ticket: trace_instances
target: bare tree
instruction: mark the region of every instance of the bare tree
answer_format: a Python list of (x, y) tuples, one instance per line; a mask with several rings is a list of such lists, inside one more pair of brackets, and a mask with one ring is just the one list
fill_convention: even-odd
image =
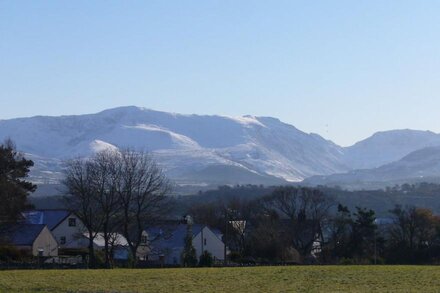
[(142, 242), (142, 232), (146, 229), (148, 225), (154, 225), (164, 218), (170, 210), (170, 203), (169, 198), (165, 196), (170, 190), (171, 186), (168, 180), (152, 158), (146, 152), (137, 152), (128, 149), (120, 152), (120, 166), (121, 175), (120, 180), (117, 185), (117, 190), (120, 202), (121, 219), (123, 236), (127, 239), (134, 261), (133, 266), (136, 265), (137, 257), (137, 251)]
[(437, 217), (433, 215), (432, 211), (428, 209), (418, 208), (412, 206), (404, 208), (397, 206), (391, 211), (394, 217), (394, 223), (389, 228), (390, 238), (390, 242), (396, 245), (400, 244), (406, 246), (412, 251), (424, 246), (428, 246), (432, 244), (436, 235), (436, 226), (438, 221)]
[(93, 163), (80, 158), (67, 161), (66, 176), (64, 180), (64, 184), (67, 188), (67, 196), (65, 199), (67, 204), (75, 213), (82, 222), (87, 231), (89, 242), (89, 266), (93, 268), (95, 265), (94, 240), (98, 232), (102, 228), (103, 220), (100, 211), (100, 207), (98, 199), (96, 195), (96, 190), (95, 175), (96, 171)]
[(95, 194), (99, 209), (98, 213), (101, 217), (102, 225), (102, 230), (104, 241), (105, 265), (108, 269), (111, 265), (112, 251), (111, 252), (112, 233), (115, 232), (118, 225), (118, 221), (117, 217), (119, 210), (119, 205), (120, 201), (116, 189), (117, 184), (121, 176), (119, 160), (119, 154), (114, 151), (106, 150), (97, 153), (90, 161), (93, 179)]
[(169, 201), (166, 195), (170, 188), (169, 182), (161, 170), (147, 153), (128, 150), (121, 151), (103, 151), (96, 154), (87, 160), (76, 159), (69, 162), (67, 167), (65, 184), (70, 195), (69, 204), (76, 212), (78, 216), (83, 222), (88, 232), (90, 257), (94, 262), (93, 240), (98, 232), (102, 233), (104, 239), (105, 265), (110, 268), (112, 261), (112, 235), (120, 229), (127, 241), (134, 259), (136, 263), (136, 253), (142, 242), (142, 232), (150, 225), (154, 225), (169, 212)]
[(281, 187), (274, 191), (271, 195), (266, 197), (261, 200), (261, 205), (266, 212), (275, 212), (279, 215), (281, 220), (286, 224), (293, 247), (299, 251), (302, 256), (307, 256), (311, 253), (314, 243), (322, 237), (322, 225), (328, 216), (329, 210), (333, 203), (332, 199), (322, 193), (320, 190), (307, 188)]

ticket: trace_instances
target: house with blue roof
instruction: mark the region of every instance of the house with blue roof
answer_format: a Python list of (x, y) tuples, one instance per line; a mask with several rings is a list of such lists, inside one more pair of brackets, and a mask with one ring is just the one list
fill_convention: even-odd
[(26, 224), (40, 225), (42, 224), (47, 226), (59, 244), (60, 249), (82, 249), (88, 247), (88, 240), (83, 235), (85, 230), (82, 221), (72, 212), (68, 210), (51, 210), (32, 210), (21, 213)]
[(0, 232), (2, 236), (2, 241), (5, 245), (9, 245), (21, 250), (28, 251), (29, 255), (47, 257), (58, 256), (58, 243), (48, 228), (45, 224), (16, 224), (0, 228)]
[[(149, 249), (146, 256), (147, 260), (154, 263), (166, 265), (181, 265), (181, 256), (184, 249), (184, 239), (188, 232), (188, 224), (184, 223), (174, 225), (169, 225), (158, 227), (152, 227), (145, 230), (145, 241)], [(224, 260), (225, 249), (225, 245), (222, 240), (221, 232), (215, 229), (212, 229), (205, 225), (194, 224), (190, 224), (192, 236), (192, 244), (196, 251), (196, 255), (200, 257), (204, 251), (208, 251), (213, 257), (215, 261), (219, 262)]]

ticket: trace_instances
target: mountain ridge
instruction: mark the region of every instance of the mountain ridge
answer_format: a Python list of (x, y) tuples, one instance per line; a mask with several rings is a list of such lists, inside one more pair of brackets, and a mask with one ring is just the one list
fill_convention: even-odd
[(440, 146), (440, 135), (433, 132), (405, 129), (379, 132), (349, 147), (342, 147), (316, 133), (306, 133), (293, 126), (273, 117), (247, 115), (236, 117), (217, 115), (204, 115), (171, 113), (133, 106), (124, 106), (84, 115), (38, 116), (0, 120), (0, 140), (9, 137), (16, 142), (18, 149), (30, 155), (37, 163), (32, 172), (32, 179), (38, 181), (56, 182), (62, 178), (62, 161), (78, 156), (87, 157), (100, 150), (110, 148), (116, 149), (128, 147), (151, 152), (170, 177), (180, 184), (256, 184), (260, 181), (264, 184), (281, 184), (291, 182), (298, 182), (314, 176), (349, 173), (359, 169), (373, 169), (400, 160), (412, 152), (428, 147)]
[(375, 187), (396, 184), (418, 182), (438, 182), (440, 179), (440, 145), (433, 147), (427, 147), (410, 153), (399, 160), (386, 164), (376, 168), (368, 169), (363, 169), (353, 170), (346, 173), (334, 174), (327, 176), (313, 176), (304, 180), (303, 183), (307, 185), (320, 185), (350, 187), (352, 190), (356, 185), (357, 188), (366, 187)]
[(371, 136), (358, 142), (351, 146), (345, 148), (345, 160), (348, 161), (353, 169), (359, 169), (374, 168), (402, 158), (408, 154), (416, 150), (428, 147), (440, 145), (440, 134), (437, 134), (431, 131), (426, 131), (407, 129), (396, 129), (398, 130), (380, 131), (375, 133)]
[[(349, 169), (341, 162), (342, 148), (316, 134), (307, 134), (290, 125), (271, 117), (258, 117), (249, 115), (238, 117), (170, 113), (131, 106), (104, 110), (96, 114), (52, 116), (36, 116), (28, 118), (19, 118), (0, 121), (0, 138), (11, 137), (17, 144), (20, 150), (41, 159), (37, 160), (37, 167), (43, 165), (39, 161), (63, 160), (78, 156), (88, 156), (100, 149), (108, 147), (114, 148), (127, 147), (146, 150), (152, 152), (162, 166), (177, 180), (180, 175), (192, 172), (199, 172), (208, 167), (225, 165), (239, 167), (244, 172), (277, 178), (286, 181), (299, 181), (313, 174), (326, 174)], [(243, 182), (224, 182), (228, 183), (245, 183)]]

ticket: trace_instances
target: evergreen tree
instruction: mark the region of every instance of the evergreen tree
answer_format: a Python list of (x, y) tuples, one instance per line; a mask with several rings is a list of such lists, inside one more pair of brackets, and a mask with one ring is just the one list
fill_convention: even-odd
[(15, 146), (11, 140), (6, 140), (0, 147), (0, 223), (16, 222), (22, 211), (29, 207), (27, 198), (30, 192), (34, 192), (37, 186), (23, 179), (27, 177), (30, 170), (29, 168), (34, 165), (33, 161), (25, 159), (21, 153), (17, 152)]
[(197, 260), (196, 251), (192, 244), (192, 240), (193, 236), (192, 231), (192, 227), (189, 223), (187, 226), (187, 232), (184, 241), (184, 249), (182, 253), (182, 262), (183, 266), (188, 267), (193, 267), (197, 265)]
[(374, 211), (363, 208), (356, 207), (357, 211), (354, 215), (355, 217), (353, 224), (352, 233), (352, 246), (353, 252), (355, 257), (362, 259), (362, 258), (366, 259), (368, 258), (372, 259), (376, 257), (376, 251), (377, 234), (377, 226), (375, 223), (376, 216)]

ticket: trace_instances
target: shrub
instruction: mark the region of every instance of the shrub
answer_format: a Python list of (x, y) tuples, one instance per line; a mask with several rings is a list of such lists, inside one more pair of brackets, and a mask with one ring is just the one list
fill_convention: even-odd
[(355, 261), (353, 259), (349, 258), (342, 258), (340, 259), (338, 264), (341, 265), (351, 265), (355, 264)]
[(199, 262), (199, 266), (204, 267), (211, 267), (213, 264), (213, 259), (212, 254), (205, 250), (201, 256), (200, 257)]
[(16, 247), (10, 246), (0, 246), (0, 260), (1, 262), (12, 261), (22, 261), (31, 257), (31, 256), (28, 251), (24, 250), (17, 249)]

